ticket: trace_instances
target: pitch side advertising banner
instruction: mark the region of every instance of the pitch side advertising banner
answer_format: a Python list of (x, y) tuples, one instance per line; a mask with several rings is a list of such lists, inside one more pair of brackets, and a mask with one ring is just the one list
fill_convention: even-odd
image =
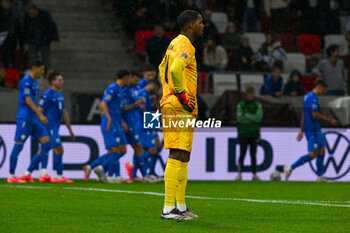
[[(189, 165), (188, 174), (190, 180), (234, 180), (237, 174), (239, 151), (236, 128), (226, 128), (207, 130), (196, 129), (193, 142), (193, 148)], [(263, 180), (269, 180), (273, 171), (282, 169), (283, 165), (293, 163), (298, 157), (307, 153), (307, 146), (305, 138), (300, 142), (295, 141), (299, 129), (283, 128), (262, 128), (257, 156), (258, 174)], [(100, 155), (106, 153), (100, 127), (95, 125), (72, 125), (77, 141), (70, 141), (68, 132), (63, 125), (60, 131), (64, 148), (64, 175), (69, 178), (82, 179), (84, 174), (81, 169), (84, 164), (90, 163)], [(324, 129), (327, 145), (325, 163), (325, 177), (335, 181), (350, 181), (350, 129)], [(8, 176), (10, 154), (14, 143), (15, 125), (0, 125), (0, 177), (4, 178)], [(33, 143), (29, 137), (19, 157), (16, 172), (17, 177), (22, 175), (29, 164), (31, 156), (37, 149), (37, 144)], [(312, 181), (316, 180), (315, 167), (314, 161), (294, 170), (289, 180), (296, 181)], [(169, 152), (162, 149), (156, 168), (156, 174), (163, 175), (164, 170), (163, 166)], [(126, 179), (127, 175), (124, 164), (132, 160), (133, 153), (132, 148), (128, 146), (128, 152), (121, 160), (121, 173)], [(243, 170), (243, 180), (249, 180), (253, 177), (250, 172), (250, 158), (248, 149)], [(50, 153), (48, 169), (50, 175), (56, 175), (53, 165), (52, 151)], [(32, 176), (37, 179), (39, 172), (35, 171)], [(162, 139), (161, 131), (158, 136)], [(92, 178), (97, 178), (93, 173)]]

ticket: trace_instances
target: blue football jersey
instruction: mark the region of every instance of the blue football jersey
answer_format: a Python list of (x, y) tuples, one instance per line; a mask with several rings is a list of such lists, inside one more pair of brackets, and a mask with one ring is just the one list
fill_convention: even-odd
[(304, 123), (303, 128), (305, 133), (309, 133), (320, 132), (321, 130), (320, 121), (312, 117), (312, 112), (320, 112), (320, 105), (318, 97), (313, 91), (307, 93), (304, 99), (303, 107), (304, 113)]
[(152, 107), (154, 103), (153, 102), (151, 98), (151, 96), (146, 89), (142, 89), (138, 91), (138, 99), (142, 99), (145, 106), (146, 107), (146, 111), (152, 111)]
[[(123, 106), (127, 106), (133, 104), (139, 99), (137, 99), (137, 95), (133, 94), (136, 90), (136, 94), (137, 92), (136, 88), (127, 86), (123, 89), (124, 94), (123, 105)], [(123, 120), (129, 125), (131, 125), (135, 123), (135, 112), (137, 111), (136, 108), (131, 109), (126, 111), (123, 111), (122, 114)]]
[(28, 119), (28, 120), (36, 118), (36, 114), (29, 107), (26, 103), (25, 100), (26, 97), (30, 97), (35, 104), (37, 104), (37, 98), (39, 91), (38, 82), (29, 75), (25, 75), (27, 76), (23, 77), (20, 83), (19, 90), (18, 108), (18, 112), (16, 118), (16, 120), (21, 120)]
[(112, 119), (119, 120), (117, 121), (121, 120), (122, 109), (124, 96), (123, 90), (119, 86), (117, 83), (113, 83), (108, 86), (104, 93), (103, 99), (102, 101), (106, 103), (107, 103), (109, 113)]
[(144, 88), (148, 83), (145, 78), (144, 78), (140, 80), (136, 87), (138, 88), (136, 89), (140, 89), (139, 90)]
[(65, 109), (64, 98), (63, 93), (59, 91), (54, 91), (54, 90), (50, 88), (44, 92), (41, 97), (39, 103), (39, 107), (40, 107), (44, 109), (44, 115), (48, 118), (49, 124), (48, 126), (51, 128), (57, 128), (59, 127), (61, 123), (62, 113), (63, 109)]

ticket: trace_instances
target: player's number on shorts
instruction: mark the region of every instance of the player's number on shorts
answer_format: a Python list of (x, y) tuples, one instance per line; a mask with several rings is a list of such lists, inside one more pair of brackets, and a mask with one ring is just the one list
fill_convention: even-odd
[(168, 72), (168, 55), (166, 55), (165, 58), (165, 65), (166, 63), (165, 72), (165, 80), (167, 84), (168, 82), (168, 76), (167, 78)]

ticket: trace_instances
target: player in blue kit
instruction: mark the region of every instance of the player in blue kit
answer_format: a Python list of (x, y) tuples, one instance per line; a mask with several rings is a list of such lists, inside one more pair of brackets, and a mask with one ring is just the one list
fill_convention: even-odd
[(320, 114), (320, 105), (318, 97), (322, 95), (326, 92), (327, 84), (323, 79), (317, 79), (314, 84), (314, 87), (312, 91), (307, 93), (304, 99), (303, 109), (303, 113), (301, 121), (301, 129), (296, 140), (301, 141), (303, 137), (303, 134), (305, 134), (307, 140), (308, 148), (308, 154), (302, 156), (294, 163), (290, 166), (288, 165), (284, 167), (285, 178), (287, 182), (292, 171), (296, 168), (316, 158), (317, 174), (318, 177), (316, 181), (321, 182), (326, 182), (328, 181), (323, 177), (324, 169), (325, 146), (326, 146), (324, 135), (321, 131), (320, 121), (327, 122), (335, 126), (338, 125), (338, 121), (335, 119), (328, 118)]
[[(143, 130), (143, 115), (144, 111), (152, 111), (154, 103), (152, 99), (152, 95), (156, 94), (160, 88), (160, 83), (155, 80), (150, 80), (146, 86), (142, 89), (138, 91), (138, 99), (141, 99), (143, 102), (143, 106), (136, 112), (137, 126), (141, 133), (141, 141), (142, 147), (147, 151), (143, 154), (146, 164), (148, 164), (149, 172), (149, 177), (155, 181), (159, 181), (155, 174), (155, 167), (157, 155), (156, 134), (151, 130)], [(133, 171), (135, 174), (135, 167)]]
[[(124, 133), (127, 129), (125, 124), (122, 120), (122, 111), (124, 95), (123, 88), (129, 83), (129, 72), (126, 70), (120, 70), (114, 83), (109, 85), (105, 91), (101, 104), (101, 131), (103, 135), (105, 146), (108, 152), (109, 153), (102, 156), (96, 160), (90, 165), (84, 166), (85, 177), (88, 178), (91, 172), (91, 165), (95, 166), (94, 170), (101, 182), (107, 183), (119, 183), (121, 177), (117, 177), (114, 181), (112, 177), (115, 171), (115, 165), (121, 156), (126, 153), (126, 147), (127, 141)], [(107, 172), (108, 177), (107, 178), (105, 172)], [(124, 124), (124, 130), (122, 124)]]
[(155, 80), (156, 78), (157, 72), (154, 66), (153, 65), (150, 65), (146, 66), (142, 74), (143, 74), (143, 78), (138, 82), (137, 86), (136, 86), (138, 90), (142, 89), (143, 88), (147, 85), (150, 80)]
[[(48, 125), (48, 120), (44, 114), (39, 109), (36, 105), (37, 103), (37, 98), (39, 90), (37, 79), (41, 77), (44, 73), (45, 68), (43, 63), (38, 60), (34, 60), (30, 66), (31, 70), (30, 74), (22, 78), (19, 88), (18, 111), (16, 118), (16, 124), (15, 143), (10, 156), (10, 166), (9, 175), (7, 179), (7, 183), (24, 183), (27, 182), (15, 176), (15, 172), (18, 156), (22, 150), (25, 142), (29, 136), (31, 136), (38, 139), (41, 144), (41, 148), (40, 159), (43, 164), (47, 163), (48, 157), (48, 153), (50, 149), (50, 138), (43, 124)], [(42, 176), (47, 176), (46, 167), (42, 165)]]
[[(63, 84), (64, 83), (63, 78), (60, 74), (54, 72), (49, 75), (49, 82), (52, 87), (45, 91), (42, 95), (39, 102), (39, 110), (47, 117), (48, 121), (48, 125), (45, 126), (50, 138), (50, 148), (54, 150), (54, 163), (57, 173), (57, 177), (55, 180), (48, 175), (39, 177), (39, 182), (66, 183), (74, 183), (74, 181), (68, 179), (63, 176), (63, 163), (62, 158), (63, 154), (63, 150), (61, 138), (59, 134), (59, 130), (61, 123), (62, 117), (66, 125), (70, 134), (72, 140), (76, 139), (75, 138), (73, 131), (72, 132), (69, 116), (64, 103), (64, 97), (62, 92)], [(40, 152), (38, 152), (32, 159), (31, 163), (26, 171), (22, 177), (22, 180), (29, 182), (35, 182), (31, 176), (32, 171), (39, 165), (40, 161)]]

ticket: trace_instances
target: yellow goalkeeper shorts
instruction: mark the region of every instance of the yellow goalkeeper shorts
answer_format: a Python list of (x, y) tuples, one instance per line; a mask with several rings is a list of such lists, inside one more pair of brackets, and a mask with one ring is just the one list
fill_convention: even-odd
[(167, 104), (162, 106), (161, 110), (162, 116), (162, 123), (164, 143), (165, 149), (178, 149), (187, 151), (191, 153), (192, 146), (194, 127), (195, 129), (196, 116), (183, 109), (178, 109), (174, 108), (171, 104)]

